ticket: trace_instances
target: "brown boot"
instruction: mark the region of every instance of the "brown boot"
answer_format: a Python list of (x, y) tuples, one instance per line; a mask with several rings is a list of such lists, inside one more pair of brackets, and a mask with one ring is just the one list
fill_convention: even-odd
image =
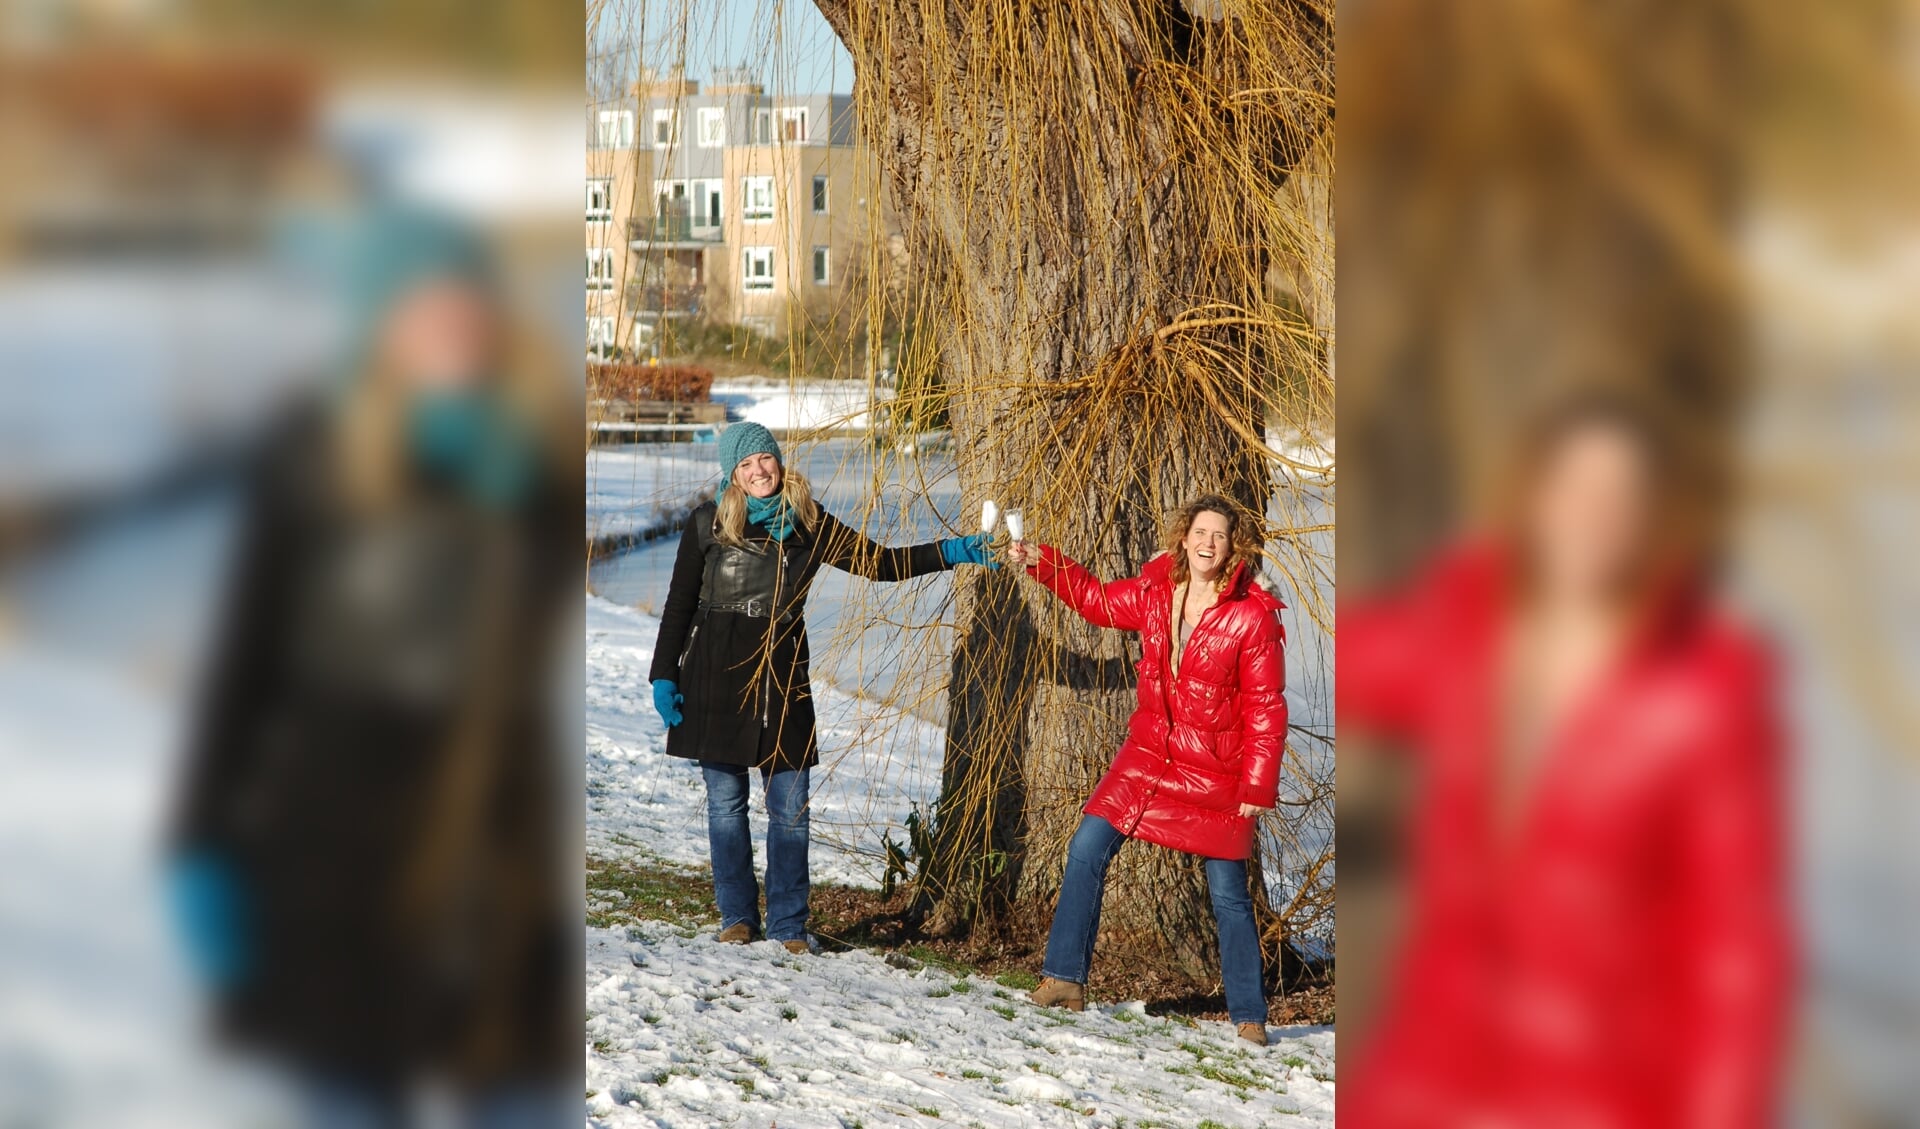
[(798, 955), (808, 955), (811, 951), (810, 947), (805, 940), (794, 939), (781, 942), (788, 952)]
[(1030, 994), (1031, 1003), (1043, 1007), (1060, 1006), (1077, 1013), (1084, 1010), (1084, 989), (1082, 985), (1049, 977), (1042, 979), (1040, 983)]
[(720, 931), (715, 938), (722, 943), (739, 944), (749, 944), (755, 939), (755, 932), (747, 922), (738, 922)]
[(1269, 1042), (1266, 1029), (1264, 1023), (1242, 1023), (1237, 1026), (1237, 1037), (1260, 1046), (1267, 1046)]

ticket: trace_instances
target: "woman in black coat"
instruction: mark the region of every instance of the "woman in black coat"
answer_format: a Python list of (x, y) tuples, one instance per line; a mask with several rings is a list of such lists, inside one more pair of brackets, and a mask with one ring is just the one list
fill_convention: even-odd
[(567, 609), (578, 606), (579, 405), (535, 348), (513, 356), (498, 295), (477, 236), (427, 216), (393, 215), (367, 237), (381, 276), (369, 282), (366, 365), (331, 398), (296, 412), (272, 436), (254, 473), (222, 625), (213, 643), (171, 835), (170, 893), (190, 955), (213, 990), (225, 1034), (289, 1068), (320, 1125), (350, 1109), (371, 1124), (402, 1124), (410, 1090), (429, 1077), (451, 1084), (475, 1123), (538, 1103), (563, 1113), (579, 1098), (580, 904), (566, 873), (577, 865), (578, 839), (565, 834), (576, 798), (555, 683), (579, 644)]
[(749, 768), (763, 774), (769, 814), (766, 935), (798, 953), (807, 951), (809, 769), (818, 761), (803, 604), (815, 574), (826, 564), (876, 581), (904, 580), (970, 562), (993, 567), (982, 534), (899, 548), (880, 546), (816, 505), (804, 476), (784, 468), (778, 443), (765, 427), (747, 421), (728, 426), (720, 441), (720, 464), (729, 477), (719, 500), (702, 505), (690, 516), (680, 542), (650, 673), (655, 704), (669, 730), (667, 753), (701, 762), (707, 790), (710, 851), (723, 940), (745, 944), (762, 934), (747, 812)]

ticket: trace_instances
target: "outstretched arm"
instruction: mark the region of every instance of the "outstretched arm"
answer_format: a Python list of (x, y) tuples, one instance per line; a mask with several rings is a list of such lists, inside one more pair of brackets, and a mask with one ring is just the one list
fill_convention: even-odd
[(1026, 546), (1014, 559), (1033, 559), (1027, 572), (1087, 620), (1094, 625), (1132, 631), (1140, 630), (1144, 622), (1143, 583), (1137, 576), (1104, 583), (1053, 545)]
[(815, 533), (819, 543), (818, 556), (820, 562), (864, 578), (877, 581), (898, 581), (945, 570), (949, 567), (936, 541), (900, 547), (886, 546), (872, 540), (822, 509)]

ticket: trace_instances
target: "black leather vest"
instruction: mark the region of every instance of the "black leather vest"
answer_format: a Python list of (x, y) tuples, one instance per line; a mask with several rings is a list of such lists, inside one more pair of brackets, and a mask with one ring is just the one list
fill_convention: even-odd
[(700, 603), (703, 609), (766, 617), (778, 610), (782, 619), (795, 618), (802, 612), (808, 557), (806, 532), (798, 529), (784, 542), (753, 538), (744, 549), (718, 542), (710, 525), (698, 531), (705, 562)]

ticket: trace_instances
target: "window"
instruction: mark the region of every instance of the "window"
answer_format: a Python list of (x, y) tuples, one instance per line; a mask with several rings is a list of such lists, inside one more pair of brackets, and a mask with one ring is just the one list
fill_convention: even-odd
[(692, 223), (694, 227), (708, 228), (721, 226), (722, 220), (723, 180), (697, 180), (692, 182)]
[(760, 109), (755, 112), (754, 121), (753, 144), (760, 145), (770, 145), (773, 141), (772, 118), (771, 111), (767, 109)]
[(827, 285), (830, 281), (829, 263), (830, 257), (830, 249), (825, 246), (814, 246), (812, 250), (812, 267), (813, 283), (820, 285)]
[(653, 111), (654, 145), (661, 148), (672, 147), (678, 143), (680, 130), (678, 110), (666, 109)]
[(597, 178), (586, 180), (585, 216), (588, 221), (609, 221), (612, 216), (612, 183), (610, 179)]
[(627, 148), (632, 146), (634, 135), (634, 116), (632, 110), (608, 110), (599, 112), (597, 139), (600, 148)]
[(774, 214), (773, 193), (773, 178), (769, 176), (743, 177), (743, 199), (742, 218), (747, 221), (764, 221), (772, 219)]
[(697, 144), (704, 148), (713, 148), (722, 147), (726, 144), (725, 109), (720, 107), (706, 107), (698, 109), (698, 123)]
[(589, 350), (602, 350), (611, 348), (615, 345), (617, 332), (617, 318), (610, 316), (588, 316), (587, 321), (586, 344)]
[(773, 269), (774, 249), (770, 247), (746, 247), (743, 252), (742, 289), (746, 291), (771, 291), (774, 282)]
[(824, 214), (828, 212), (828, 177), (824, 175), (815, 175), (812, 179), (812, 211), (816, 214)]
[(780, 121), (780, 130), (779, 139), (784, 142), (797, 143), (805, 143), (808, 139), (808, 110), (804, 107), (783, 107), (778, 110)]
[(588, 290), (609, 290), (615, 286), (613, 249), (609, 248), (586, 249), (586, 286)]

